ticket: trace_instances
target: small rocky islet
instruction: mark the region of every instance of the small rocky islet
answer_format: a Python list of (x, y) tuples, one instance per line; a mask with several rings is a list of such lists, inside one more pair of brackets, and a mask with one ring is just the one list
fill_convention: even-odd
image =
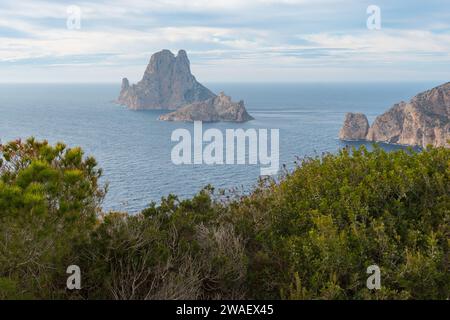
[(158, 119), (168, 121), (193, 121), (216, 122), (220, 121), (241, 122), (253, 120), (246, 110), (243, 101), (236, 103), (223, 93), (216, 95), (210, 90), (198, 82), (191, 72), (189, 60), (186, 51), (180, 50), (176, 56), (170, 50), (163, 50), (153, 54), (141, 80), (136, 84), (130, 85), (127, 78), (123, 78), (120, 95), (117, 100), (119, 104), (124, 105), (133, 110), (173, 110), (173, 112), (163, 115)]
[(181, 121), (192, 122), (200, 119), (205, 122), (217, 122), (221, 121), (242, 122), (253, 120), (253, 117), (248, 114), (244, 106), (243, 100), (237, 103), (231, 101), (231, 97), (227, 96), (222, 92), (218, 95), (207, 100), (193, 103), (168, 114), (162, 115), (158, 118), (161, 120), (170, 121)]
[(408, 102), (403, 101), (394, 105), (391, 109), (376, 118), (370, 127), (366, 116), (361, 113), (347, 113), (345, 117), (344, 123), (339, 133), (340, 140), (358, 140), (424, 147), (431, 145), (435, 147), (450, 147), (450, 81), (434, 88), (418, 94)]

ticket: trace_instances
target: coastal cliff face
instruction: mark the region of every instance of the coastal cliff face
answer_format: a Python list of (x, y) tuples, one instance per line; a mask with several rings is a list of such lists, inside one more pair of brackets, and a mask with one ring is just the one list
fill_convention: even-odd
[(385, 113), (377, 117), (372, 125), (369, 129), (365, 138), (360, 137), (360, 132), (356, 130), (352, 131), (347, 131), (346, 128), (358, 127), (360, 120), (359, 118), (347, 115), (344, 126), (341, 130), (349, 133), (339, 137), (344, 140), (364, 140), (399, 144), (425, 147), (428, 145), (450, 147), (450, 103), (450, 82), (419, 94), (408, 102), (401, 102), (395, 105)]
[(231, 101), (231, 98), (222, 92), (217, 96), (204, 101), (195, 103), (188, 105), (168, 114), (160, 116), (159, 120), (170, 121), (183, 121), (190, 122), (200, 120), (198, 121), (211, 122), (225, 121), (238, 122), (245, 122), (254, 119), (247, 112), (244, 106), (243, 100), (237, 103)]
[(199, 83), (191, 73), (189, 60), (185, 51), (181, 49), (176, 56), (168, 50), (162, 50), (152, 56), (141, 81), (136, 84), (130, 86), (128, 79), (124, 78), (122, 81), (122, 86), (118, 101), (121, 104), (128, 106), (128, 108), (136, 110), (143, 109), (164, 109), (175, 110), (182, 106), (196, 102), (203, 101), (215, 97), (211, 91)]

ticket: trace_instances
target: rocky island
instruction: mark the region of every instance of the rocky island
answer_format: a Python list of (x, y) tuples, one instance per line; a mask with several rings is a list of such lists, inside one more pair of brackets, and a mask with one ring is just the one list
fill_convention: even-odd
[(123, 79), (120, 93), (117, 102), (133, 110), (146, 110), (150, 109), (177, 110), (161, 117), (160, 120), (174, 121), (206, 121), (210, 122), (221, 121), (230, 121), (241, 122), (254, 119), (247, 113), (242, 100), (238, 103), (232, 102), (231, 98), (222, 93), (218, 96), (197, 81), (191, 72), (189, 60), (185, 50), (180, 50), (176, 57), (170, 50), (163, 50), (153, 54), (141, 80), (136, 84), (130, 85), (127, 78)]
[(427, 91), (421, 93), (412, 98), (409, 102), (401, 102), (396, 104), (386, 112), (376, 118), (373, 124), (369, 127), (366, 115), (356, 113), (347, 113), (344, 124), (339, 134), (340, 140), (362, 140), (424, 147), (431, 145), (436, 147), (441, 146), (450, 147), (450, 81), (444, 84)]
[(142, 80), (137, 83), (130, 86), (127, 78), (122, 79), (122, 88), (118, 100), (119, 103), (127, 106), (131, 109), (137, 110), (148, 109), (165, 109), (174, 110), (180, 107), (194, 102), (206, 100), (215, 96), (211, 91), (199, 83), (191, 73), (189, 60), (185, 51), (181, 49), (176, 57), (170, 50), (163, 50), (153, 54), (143, 76)]
[(231, 101), (231, 98), (222, 92), (217, 96), (201, 102), (197, 102), (183, 107), (175, 111), (165, 115), (160, 116), (159, 120), (172, 121), (182, 121), (191, 122), (200, 119), (205, 122), (231, 121), (232, 122), (245, 122), (254, 119), (247, 112), (244, 106), (243, 100), (237, 103)]

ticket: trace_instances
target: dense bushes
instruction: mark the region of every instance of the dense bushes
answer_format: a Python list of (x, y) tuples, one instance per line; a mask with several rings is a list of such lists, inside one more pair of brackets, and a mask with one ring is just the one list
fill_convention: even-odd
[(162, 205), (158, 207), (154, 205), (140, 215), (132, 216), (113, 214), (106, 216), (102, 224), (93, 234), (92, 240), (82, 252), (87, 252), (81, 264), (93, 277), (86, 285), (86, 293), (89, 298), (138, 299), (193, 299), (244, 298), (245, 262), (243, 242), (235, 233), (231, 224), (218, 223), (209, 195), (204, 191), (191, 200), (179, 202), (173, 195), (162, 201)]
[[(177, 299), (222, 299), (245, 298), (308, 299), (450, 299), (449, 247), (450, 243), (450, 149), (434, 148), (417, 153), (411, 150), (387, 153), (380, 149), (343, 150), (338, 154), (302, 160), (297, 169), (287, 174), (277, 183), (271, 180), (262, 180), (251, 194), (215, 193), (212, 187), (207, 187), (191, 199), (181, 200), (171, 194), (134, 217), (124, 213), (102, 214), (98, 208), (106, 190), (97, 184), (101, 174), (92, 158), (83, 159), (81, 149), (67, 149), (62, 143), (52, 147), (46, 143), (30, 140), (26, 142), (16, 141), (0, 147), (0, 298)], [(66, 290), (66, 267), (72, 264), (80, 265), (82, 273), (82, 291)], [(375, 264), (381, 268), (381, 290), (372, 291), (366, 288), (367, 267)]]
[[(450, 226), (450, 151), (445, 149), (431, 149), (418, 153), (402, 151), (387, 153), (377, 147), (372, 153), (362, 148), (351, 153), (345, 149), (337, 155), (326, 155), (320, 159), (305, 159), (299, 168), (289, 175), (279, 184), (261, 188), (248, 197), (233, 203), (229, 209), (239, 234), (248, 235), (247, 254), (250, 259), (248, 285), (250, 296), (262, 298), (277, 298), (282, 291), (282, 296), (288, 298), (364, 299), (373, 298), (448, 298), (450, 294), (449, 252)], [(382, 274), (382, 290), (374, 292), (366, 289), (366, 268), (374, 264), (380, 266)]]
[(99, 206), (106, 191), (97, 184), (102, 171), (96, 169), (96, 161), (92, 158), (83, 159), (83, 153), (79, 148), (67, 149), (65, 145), (59, 144), (53, 147), (46, 142), (38, 142), (30, 138), (27, 142), (16, 141), (0, 146), (0, 298), (30, 298), (59, 297), (65, 293), (64, 285), (66, 276), (66, 268), (76, 255), (75, 246), (88, 240), (98, 221)]

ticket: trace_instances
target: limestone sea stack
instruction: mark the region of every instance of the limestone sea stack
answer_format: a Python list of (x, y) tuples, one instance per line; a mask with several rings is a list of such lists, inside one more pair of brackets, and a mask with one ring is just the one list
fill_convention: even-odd
[(444, 84), (430, 90), (421, 93), (412, 98), (409, 102), (401, 102), (396, 104), (385, 113), (377, 117), (371, 127), (369, 128), (366, 136), (362, 137), (363, 130), (359, 130), (361, 124), (364, 120), (361, 115), (347, 114), (344, 124), (339, 136), (342, 140), (363, 140), (424, 147), (431, 145), (436, 147), (441, 146), (450, 147), (450, 81)]
[(339, 133), (339, 138), (342, 140), (365, 140), (369, 130), (369, 123), (367, 118), (364, 114), (360, 113), (347, 113), (344, 122), (344, 124)]
[(182, 106), (196, 102), (203, 101), (215, 97), (214, 93), (199, 83), (191, 73), (189, 60), (185, 51), (180, 49), (176, 57), (170, 50), (163, 50), (153, 54), (141, 80), (136, 84), (130, 85), (127, 78), (123, 78), (121, 91), (117, 102), (133, 110), (152, 109), (163, 109), (174, 110)]
[(243, 100), (237, 103), (231, 101), (231, 98), (222, 92), (217, 96), (201, 102), (197, 102), (183, 107), (175, 111), (165, 115), (160, 116), (159, 120), (170, 121), (181, 121), (192, 122), (197, 120), (207, 122), (229, 121), (234, 122), (245, 122), (254, 119), (247, 112), (244, 106)]

